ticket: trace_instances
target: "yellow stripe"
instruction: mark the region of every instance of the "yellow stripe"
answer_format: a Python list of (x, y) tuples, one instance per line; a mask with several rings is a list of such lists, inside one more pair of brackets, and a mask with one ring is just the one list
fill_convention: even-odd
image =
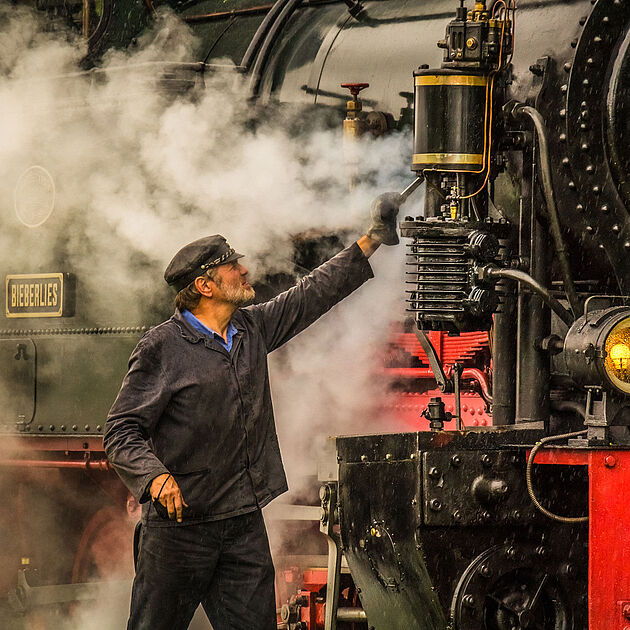
[(449, 85), (456, 86), (486, 86), (488, 82), (488, 77), (486, 76), (444, 75), (424, 75), (415, 77), (415, 86), (422, 86)]
[(413, 164), (477, 164), (479, 165), (483, 164), (483, 154), (469, 154), (447, 153), (430, 153), (426, 154), (413, 154)]

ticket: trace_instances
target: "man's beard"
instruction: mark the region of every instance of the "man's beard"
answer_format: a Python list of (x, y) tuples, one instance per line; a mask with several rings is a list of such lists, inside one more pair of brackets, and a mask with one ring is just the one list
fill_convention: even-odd
[(254, 299), (255, 295), (255, 291), (251, 286), (248, 288), (242, 285), (236, 286), (227, 286), (224, 282), (220, 282), (218, 285), (224, 295), (224, 300), (228, 303), (238, 307), (246, 305)]

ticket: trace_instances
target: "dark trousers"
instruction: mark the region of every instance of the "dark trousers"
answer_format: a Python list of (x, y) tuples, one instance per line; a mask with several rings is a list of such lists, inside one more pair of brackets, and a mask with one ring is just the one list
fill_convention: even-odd
[(223, 520), (193, 525), (165, 527), (142, 526), (137, 567), (133, 586), (130, 617), (126, 630), (186, 630), (198, 605), (202, 605), (214, 630), (277, 630), (273, 566), (262, 512), (258, 511)]

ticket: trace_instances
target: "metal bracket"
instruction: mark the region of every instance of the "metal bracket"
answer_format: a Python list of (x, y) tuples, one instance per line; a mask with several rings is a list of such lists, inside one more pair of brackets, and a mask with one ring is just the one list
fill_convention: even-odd
[(438, 386), (441, 392), (446, 393), (452, 393), (454, 390), (453, 382), (447, 378), (435, 349), (425, 332), (417, 327), (415, 327), (414, 332), (424, 351), (427, 356), (431, 368), (433, 372)]
[(324, 630), (336, 630), (337, 624), (337, 614), (338, 608), (342, 552), (340, 535), (335, 529), (338, 519), (337, 504), (338, 488), (336, 483), (327, 483), (320, 487), (320, 495), (322, 511), (320, 526), (320, 531), (326, 536), (328, 545), (328, 562)]

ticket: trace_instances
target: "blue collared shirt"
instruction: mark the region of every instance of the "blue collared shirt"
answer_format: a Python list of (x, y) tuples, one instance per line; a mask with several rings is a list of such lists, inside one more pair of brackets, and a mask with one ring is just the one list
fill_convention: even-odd
[(194, 328), (207, 335), (214, 338), (216, 341), (230, 352), (232, 347), (233, 337), (236, 334), (237, 330), (232, 321), (229, 322), (226, 334), (226, 340), (220, 334), (204, 325), (203, 323), (188, 310), (182, 311), (182, 315)]

